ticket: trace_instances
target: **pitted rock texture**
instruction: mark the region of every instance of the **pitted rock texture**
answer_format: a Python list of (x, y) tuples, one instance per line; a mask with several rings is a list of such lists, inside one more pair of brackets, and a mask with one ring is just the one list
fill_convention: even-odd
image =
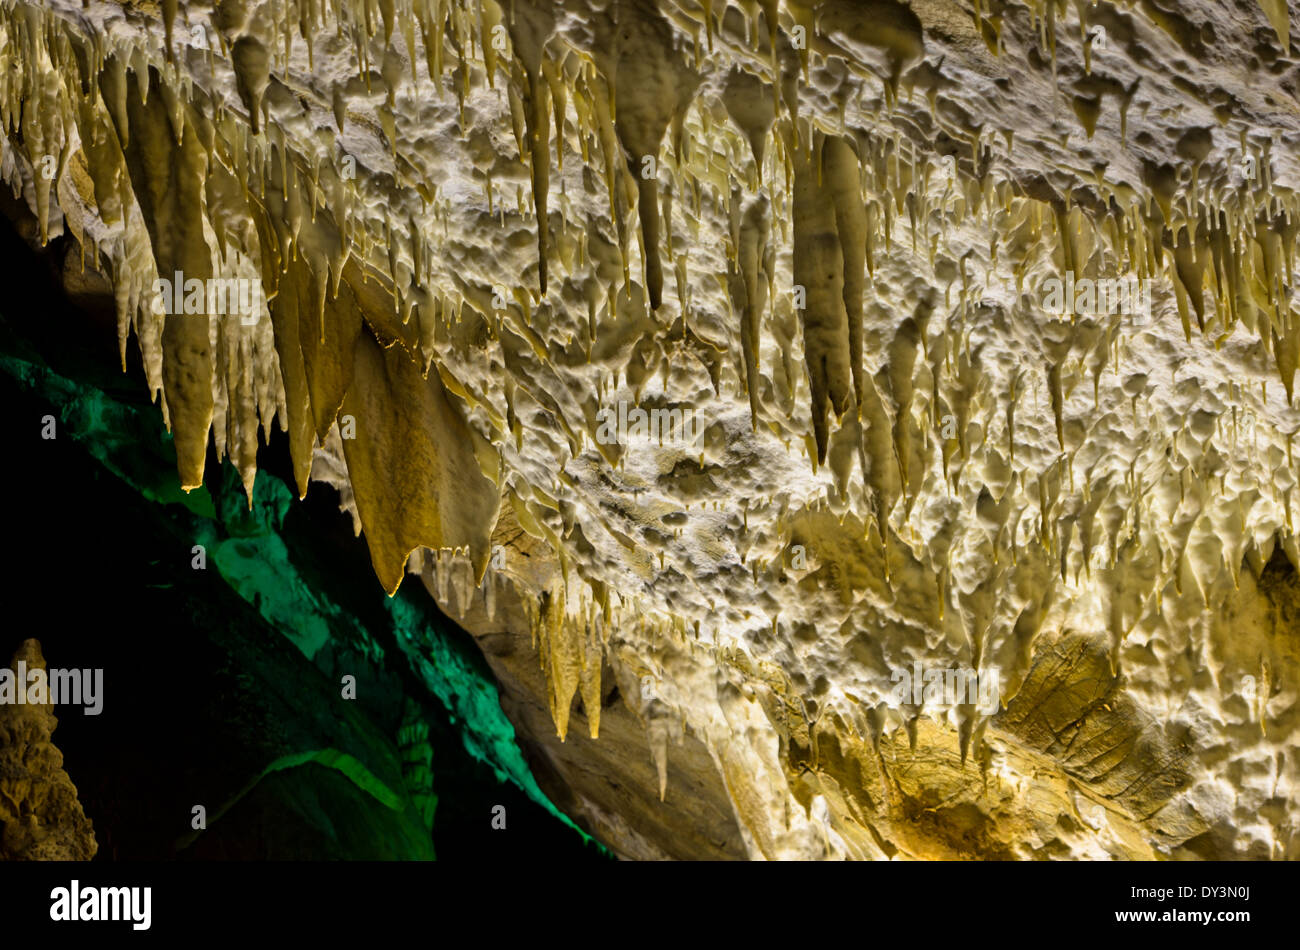
[[(38, 239), (66, 231), (114, 283), (122, 352), (133, 334), (176, 440), (182, 485), (199, 484), (209, 435), (252, 485), (260, 434), (276, 424), (288, 433), (300, 492), (315, 478), (338, 486), (389, 592), (411, 571), (478, 637), (573, 811), (627, 857), (1295, 857), (1300, 854), (1300, 632), (1292, 390), (1300, 349), (1294, 242), (1300, 227), (1300, 64), (1283, 0), (1190, 3), (715, 0), (297, 0), (164, 4), (0, 2), (0, 172), (38, 217)], [(260, 279), (259, 320), (154, 307), (155, 279)], [(895, 674), (915, 667), (977, 671), (1000, 684), (997, 708), (894, 691)], [(602, 414), (620, 405), (689, 413), (705, 428), (701, 442), (601, 436)], [(1049, 313), (1047, 281), (1146, 281), (1151, 315), (1082, 302), (1072, 314)], [(601, 718), (610, 721), (630, 783), (612, 788)]]
[[(74, 785), (63, 768), (63, 755), (51, 740), (58, 723), (50, 704), (0, 703), (0, 860), (90, 860), (98, 849), (91, 821), (85, 816)], [(28, 638), (15, 655), (8, 669), (17, 671), (20, 660), (27, 671), (47, 669), (38, 641)]]

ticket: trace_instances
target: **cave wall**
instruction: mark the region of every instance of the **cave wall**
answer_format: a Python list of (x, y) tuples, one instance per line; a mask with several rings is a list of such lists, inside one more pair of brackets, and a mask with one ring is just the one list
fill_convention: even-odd
[[(1021, 3), (572, 0), (134, 4), (0, 4), (0, 173), (34, 217), (33, 243), (65, 235), (112, 294), (119, 357), (138, 347), (147, 389), (173, 434), (179, 487), (198, 488), (215, 452), (256, 497), (259, 447), (277, 429), (288, 442), (294, 492), (329, 483), (364, 539), (378, 585), (391, 595), (410, 573), (477, 638), (554, 796), (625, 856), (865, 857), (1294, 857), (1297, 845), (1297, 639), (1292, 386), (1300, 348), (1294, 273), (1300, 128), (1292, 8), (1283, 3)], [(246, 314), (158, 312), (155, 280), (258, 280), (261, 301)], [(895, 694), (895, 675), (916, 666), (977, 672), (998, 682), (997, 706)], [(1050, 281), (1139, 281), (1148, 306), (1052, 309)], [(601, 435), (619, 404), (698, 417), (699, 439)]]

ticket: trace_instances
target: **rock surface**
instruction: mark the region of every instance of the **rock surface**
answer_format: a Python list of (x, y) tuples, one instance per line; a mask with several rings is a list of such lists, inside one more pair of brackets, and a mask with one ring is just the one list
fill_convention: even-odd
[[(72, 782), (63, 768), (63, 755), (51, 740), (58, 723), (50, 704), (0, 703), (0, 860), (88, 860), (96, 854), (97, 845), (91, 821), (85, 815)], [(20, 661), (28, 672), (47, 668), (37, 640), (27, 639), (16, 653), (8, 669), (17, 671)]]
[[(275, 423), (289, 434), (299, 492), (314, 478), (338, 485), (390, 593), (412, 571), (478, 639), (502, 683), (512, 717), (550, 767), (550, 792), (628, 857), (1300, 857), (1300, 631), (1292, 389), (1300, 348), (1294, 241), (1300, 226), (1300, 71), (1286, 3), (1135, 3), (727, 0), (356, 0), (155, 4), (51, 1), (0, 6), (0, 171), (38, 216), (40, 239), (66, 230), (113, 276), (122, 351), (133, 333), (177, 444), (181, 484), (199, 485), (209, 434), (252, 486), (259, 435)], [(155, 279), (260, 279), (264, 293), (248, 317), (155, 308)], [(950, 693), (898, 691), (899, 676), (926, 669), (980, 675), (998, 687), (991, 708)], [(636, 410), (677, 410), (703, 432), (645, 438)], [(1133, 282), (1151, 295), (1101, 305), (1081, 281)]]

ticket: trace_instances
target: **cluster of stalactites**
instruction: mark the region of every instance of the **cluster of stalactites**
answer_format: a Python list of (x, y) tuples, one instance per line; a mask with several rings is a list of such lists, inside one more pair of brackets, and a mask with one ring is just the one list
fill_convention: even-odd
[[(432, 249), (412, 225), (409, 257), (390, 221), (380, 238), (355, 213), (357, 184), (338, 153), (303, 154), (273, 122), (256, 133), (217, 97), (193, 84), (173, 64), (151, 61), (140, 45), (112, 48), (46, 9), (19, 5), (4, 11), (0, 28), (19, 69), (6, 68), (0, 78), (0, 117), (8, 135), (6, 170), (15, 189), (32, 188), (45, 240), (55, 194), (65, 223), (83, 248), (107, 259), (118, 299), (120, 347), (134, 329), (152, 385), (174, 434), (181, 482), (186, 489), (201, 485), (209, 431), (231, 453), (251, 494), (258, 442), (277, 416), (287, 432), (299, 490), (306, 491), (313, 451), (343, 413), (356, 431), (343, 441), (376, 570), (388, 591), (396, 590), (408, 552), (418, 547), (468, 546), (481, 570), (498, 501), (495, 454), (467, 429), (461, 409), (449, 398), (440, 373), (429, 373), (434, 342), (459, 315), (459, 301), (424, 289)], [(250, 312), (222, 319), (169, 316), (154, 292), (154, 279), (181, 274), (186, 282), (241, 275), (261, 281)], [(393, 468), (405, 468), (418, 491), (400, 493), (390, 478)], [(373, 264), (381, 247), (389, 251), (387, 273)], [(237, 41), (231, 53), (238, 74), (242, 68)], [(394, 418), (387, 403), (397, 400), (405, 409)]]
[[(694, 194), (697, 217), (701, 190), (720, 191), (733, 220), (730, 254), (739, 283), (741, 361), (756, 422), (760, 411), (756, 382), (764, 305), (776, 306), (770, 232), (775, 201), (783, 230), (793, 220), (794, 282), (810, 299), (800, 311), (818, 460), (826, 460), (828, 420), (863, 404), (862, 297), (878, 251), (889, 252), (896, 221), (906, 217), (932, 262), (943, 230), (985, 210), (995, 236), (1020, 226), (1015, 183), (995, 175), (984, 136), (973, 136), (971, 158), (930, 156), (896, 131), (832, 134), (798, 112), (798, 90), (790, 69), (807, 66), (807, 50), (794, 50), (777, 25), (818, 27), (801, 6), (754, 9), (748, 32), (767, 36), (771, 63), (758, 62), (723, 95), (728, 113), (752, 148), (753, 166), (719, 181), (707, 108), (697, 112), (708, 149), (691, 149), (681, 134), (701, 77), (675, 43), (667, 20), (637, 9), (620, 10), (630, 29), (607, 23), (608, 45), (579, 50), (555, 32), (554, 18), (524, 5), (417, 0), (411, 3), (298, 3), (214, 12), (214, 30), (255, 133), (241, 129), (221, 98), (196, 90), (176, 61), (181, 50), (211, 61), (218, 50), (196, 51), (175, 24), (175, 6), (164, 4), (167, 63), (152, 64), (141, 46), (109, 52), (101, 38), (76, 36), (56, 18), (18, 7), (9, 20), (30, 64), (75, 65), (82, 92), (29, 68), (6, 80), (6, 121), (11, 128), (22, 114), (29, 158), (57, 155), (59, 179), (79, 138), (106, 222), (118, 221), (134, 200), (107, 182), (113, 129), (130, 151), (126, 88), (135, 85), (143, 102), (156, 84), (178, 148), (183, 152), (187, 110), (207, 158), (188, 191), (204, 191), (218, 265), (231, 245), (253, 264), (263, 261), (269, 296), (302, 258), (319, 341), (326, 340), (326, 305), (336, 301), (350, 259), (364, 281), (375, 269), (401, 326), (419, 328), (409, 336), (428, 367), (440, 334), (460, 317), (467, 297), (486, 315), (488, 288), (436, 288), (430, 218), (437, 218), (437, 187), (409, 160), (396, 162), (398, 180), (416, 192), (420, 209), (376, 222), (357, 219), (355, 160), (336, 146), (305, 154), (281, 133), (263, 105), (272, 70), (288, 71), (295, 32), (311, 51), (312, 37), (331, 28), (353, 40), (359, 82), (370, 87), (375, 49), (384, 48), (380, 73), (387, 101), (378, 107), (383, 133), (396, 160), (403, 140), (395, 100), (405, 80), (393, 30), (400, 26), (410, 68), (411, 95), (418, 96), (420, 51), (435, 93), (452, 88), (463, 102), (472, 80), (494, 84), (505, 73), (514, 138), (531, 175), (539, 255), (537, 293), (545, 295), (554, 247), (548, 203), (550, 169), (563, 166), (566, 143), (576, 137), (585, 163), (598, 153), (622, 261), (623, 288), (609, 287), (607, 302), (612, 310), (632, 282), (632, 249), (625, 221), (634, 207), (640, 218), (641, 282), (651, 309), (663, 301), (661, 248), (672, 229), (660, 222), (660, 174), (642, 174), (646, 157), (657, 160), (669, 130), (668, 193)], [(1091, 248), (1106, 246), (1116, 267), (1146, 277), (1168, 274), (1190, 335), (1190, 312), (1205, 329), (1207, 282), (1221, 310), (1220, 336), (1244, 319), (1273, 355), (1289, 392), (1297, 351), (1287, 297), (1297, 229), (1295, 195), (1271, 187), (1264, 153), (1259, 186), (1226, 193), (1198, 193), (1196, 168), (1190, 188), (1175, 196), (1163, 168), (1139, 189), (1098, 182), (1098, 205), (1073, 209), (1071, 191), (1031, 212), (1036, 228), (1047, 211), (1055, 221), (1062, 262), (1083, 274)], [(269, 235), (264, 249), (240, 229), (252, 204), (277, 207), (253, 236)], [(619, 114), (618, 84), (632, 89), (654, 84), (653, 108), (642, 94)], [(50, 178), (35, 175), (38, 218), (49, 221)], [(331, 103), (339, 133), (346, 122), (348, 92), (336, 84)], [(784, 183), (759, 181), (765, 151), (784, 168)], [(950, 183), (939, 192), (939, 232), (930, 231), (935, 171)], [(338, 409), (336, 392), (316, 411), (317, 430)], [(701, 10), (708, 46), (714, 43), (716, 13)], [(137, 285), (122, 298), (123, 310), (144, 305)], [(525, 325), (532, 306), (526, 295), (514, 294)], [(772, 90), (770, 111), (754, 108), (765, 86)], [(46, 107), (25, 112), (16, 106), (30, 96)], [(188, 103), (195, 97), (214, 113), (211, 121)], [(1265, 307), (1255, 304), (1254, 286), (1264, 286)], [(1047, 3), (1041, 16), (1050, 21), (1058, 4)], [(223, 171), (236, 183), (224, 190)]]
[[(464, 422), (464, 407), (484, 408), (498, 439), (523, 437), (509, 388), (505, 413), (481, 403), (437, 359), (468, 306), (491, 318), (490, 289), (437, 282), (438, 188), (404, 152), (398, 96), (453, 90), (463, 116), (472, 81), (504, 83), (513, 138), (530, 175), (538, 251), (537, 288), (515, 293), (508, 317), (544, 363), (548, 340), (530, 310), (559, 283), (552, 267), (581, 268), (558, 251), (549, 211), (550, 175), (574, 140), (585, 164), (596, 158), (621, 260), (622, 288), (608, 288), (607, 306), (629, 299), (635, 275), (651, 310), (663, 306), (663, 254), (677, 267), (679, 299), (687, 282), (685, 253), (675, 254), (663, 194), (690, 195), (698, 219), (703, 195), (725, 210), (744, 380), (754, 421), (761, 419), (761, 335), (778, 305), (777, 251), (790, 250), (810, 396), (813, 458), (831, 465), (842, 484), (856, 456), (872, 499), (877, 540), (887, 542), (886, 514), (923, 487), (918, 435), (954, 482), (972, 452), (970, 424), (981, 385), (969, 334), (941, 347), (927, 332), (936, 300), (925, 301), (902, 323), (878, 377), (867, 372), (863, 305), (871, 277), (908, 221), (910, 248), (935, 264), (950, 234), (982, 218), (1019, 282), (1047, 252), (1058, 270), (1167, 279), (1189, 340), (1194, 326), (1221, 341), (1239, 323), (1258, 334), (1289, 394), (1300, 350), (1300, 329), (1286, 292), (1293, 285), (1298, 199), (1270, 181), (1268, 154), (1256, 151), (1260, 181), (1232, 190), (1201, 185), (1199, 163), (1185, 189), (1163, 168), (1138, 186), (1096, 182), (1094, 202), (1028, 197), (997, 171), (995, 136), (970, 135), (971, 152), (946, 162), (892, 129), (850, 130), (800, 113), (796, 78), (809, 59), (777, 43), (778, 4), (761, 5), (771, 61), (748, 64), (724, 87), (723, 106), (735, 128), (713, 134), (714, 110), (697, 107), (702, 77), (664, 20), (628, 6), (631, 40), (611, 28), (589, 49), (575, 48), (534, 6), (418, 0), (412, 3), (264, 4), (236, 23), (224, 6), (215, 18), (217, 47), (195, 51), (165, 3), (167, 57), (88, 35), (47, 9), (15, 5), (0, 17), (11, 67), (0, 71), (0, 120), (25, 168), (10, 167), (11, 182), (31, 186), (44, 239), (56, 197), (78, 241), (108, 259), (116, 283), (121, 348), (133, 330), (176, 438), (182, 484), (200, 485), (208, 434), (215, 426), (251, 490), (258, 439), (277, 417), (289, 438), (299, 489), (305, 492), (314, 449), (346, 414), (358, 430), (342, 444), (376, 569), (387, 590), (395, 590), (410, 550), (465, 547), (482, 578), (499, 495), (500, 450)], [(271, 74), (288, 70), (296, 31), (314, 63), (313, 37), (331, 28), (353, 39), (361, 88), (383, 80), (380, 126), (408, 201), (393, 201), (382, 220), (364, 217), (367, 168), (352, 169), (336, 138), (327, 146), (291, 139), (267, 104)], [(1039, 496), (1035, 519), (1004, 517), (994, 546), (1015, 561), (1031, 542), (1061, 566), (1092, 570), (1092, 549), (1109, 547), (1104, 569), (1123, 567), (1127, 541), (1143, 521), (1135, 458), (1125, 478), (1084, 485), (1083, 517), (1058, 499), (1075, 477), (1064, 422), (1066, 359), (1043, 368), (1063, 462), (1021, 484)], [(534, 628), (548, 672), (553, 714), (562, 736), (575, 690), (598, 728), (600, 624), (557, 586), (536, 609)], [(255, 273), (263, 281), (270, 329), (224, 324), (215, 341), (201, 322), (162, 319), (149, 305), (153, 278), (179, 272), (202, 278), (228, 272)], [(534, 533), (562, 552), (566, 541), (546, 524), (558, 505), (515, 481), (508, 492)], [(213, 89), (200, 88), (181, 65), (185, 56), (229, 69), (248, 120)], [(1184, 520), (1161, 548), (1161, 569), (1181, 583), (1192, 524)], [(1117, 335), (1109, 331), (1081, 356), (1095, 376), (1120, 360)], [(351, 92), (340, 85), (330, 90), (335, 132), (343, 134)], [(1015, 387), (1004, 411), (1007, 455), (1015, 469)], [(958, 269), (962, 318), (977, 287), (962, 255)], [(1268, 553), (1241, 529), (1233, 536), (1254, 564)], [(400, 496), (390, 477), (397, 469), (421, 489)], [(583, 441), (550, 399), (575, 455)], [(410, 87), (393, 43), (399, 26), (410, 66)], [(955, 441), (933, 436), (948, 413), (956, 417)], [(789, 5), (789, 24), (816, 26), (801, 6)], [(703, 40), (713, 44), (718, 24), (706, 3)], [(930, 427), (914, 432), (913, 408), (923, 400)], [(932, 389), (921, 393), (915, 370), (929, 364)], [(77, 202), (92, 203), (97, 223), (75, 216)], [(691, 146), (686, 123), (699, 123), (704, 142)], [(664, 159), (656, 174), (642, 175), (646, 158)]]

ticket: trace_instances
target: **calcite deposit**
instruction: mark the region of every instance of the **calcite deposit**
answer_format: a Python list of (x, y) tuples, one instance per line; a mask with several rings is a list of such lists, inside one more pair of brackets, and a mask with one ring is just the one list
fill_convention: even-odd
[[(38, 242), (66, 233), (115, 289), (120, 354), (139, 347), (151, 391), (174, 434), (181, 486), (200, 486), (209, 443), (253, 486), (259, 446), (274, 426), (287, 433), (299, 494), (318, 481), (336, 486), (389, 593), (413, 575), (481, 644), (548, 795), (619, 855), (637, 858), (1300, 858), (1300, 593), (1293, 387), (1300, 351), (1295, 239), (1300, 228), (1300, 61), (1287, 0), (959, 0), (129, 0), (0, 0), (0, 174), (38, 219)], [(597, 416), (622, 404), (664, 423), (690, 415), (704, 427), (698, 442), (632, 425), (610, 441)], [(996, 683), (991, 707), (958, 690), (898, 687), (928, 670)], [(261, 281), (253, 312), (214, 306), (208, 287), (229, 280)], [(196, 281), (206, 313), (169, 313), (155, 281)]]
[[(90, 860), (98, 848), (91, 821), (86, 817), (77, 796), (77, 791), (63, 767), (63, 756), (51, 739), (57, 725), (45, 680), (46, 665), (38, 641), (29, 638), (22, 645), (5, 671), (11, 679), (19, 669), (24, 675), (21, 685), (10, 682), (10, 694), (0, 706), (0, 860)], [(40, 702), (15, 702), (17, 689), (28, 691), (28, 682), (41, 684), (30, 693)]]

